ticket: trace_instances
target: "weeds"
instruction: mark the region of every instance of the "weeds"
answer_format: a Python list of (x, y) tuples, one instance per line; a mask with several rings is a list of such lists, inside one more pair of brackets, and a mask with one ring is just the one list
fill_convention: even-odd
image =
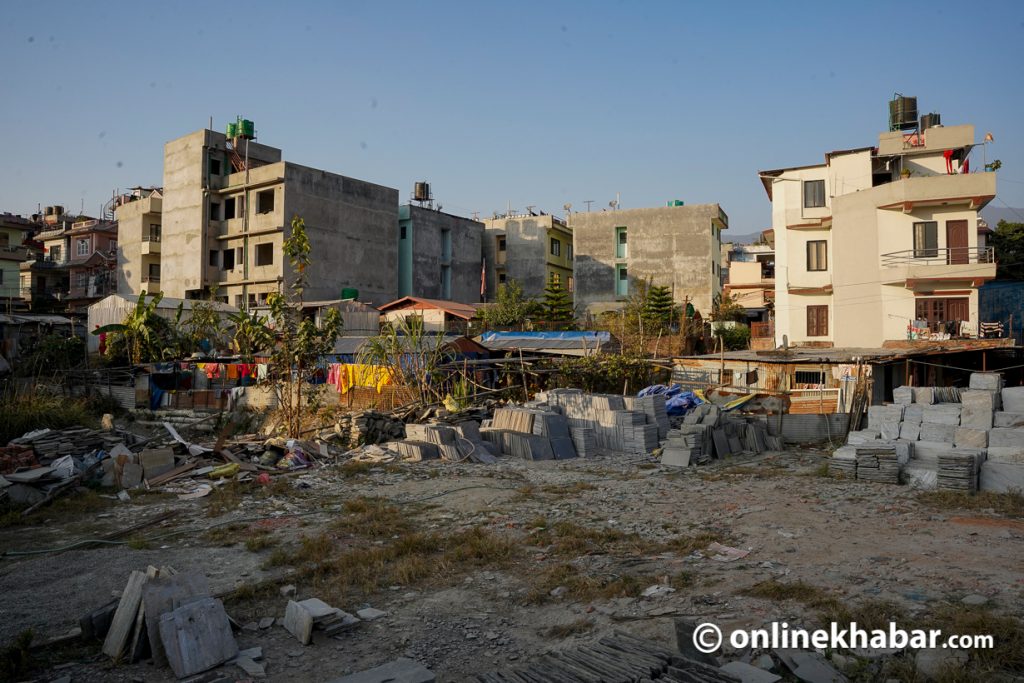
[(330, 529), (342, 533), (352, 534), (376, 539), (391, 537), (410, 532), (414, 527), (407, 508), (403, 510), (378, 498), (360, 497), (343, 503), (344, 515), (331, 523)]
[(103, 408), (97, 409), (94, 403), (87, 399), (45, 394), (41, 391), (32, 390), (23, 392), (9, 391), (0, 396), (0, 443), (5, 444), (11, 440), (31, 431), (42, 428), (59, 429), (80, 425), (94, 428), (98, 426), (98, 415), (102, 414)]
[(245, 541), (245, 548), (251, 552), (256, 552), (276, 545), (276, 540), (270, 534), (270, 532), (264, 529), (254, 529)]
[(7, 528), (21, 526), (29, 526), (39, 523), (42, 515), (49, 514), (71, 519), (81, 519), (92, 516), (92, 514), (106, 509), (116, 504), (115, 500), (105, 497), (95, 489), (80, 487), (74, 491), (54, 500), (45, 507), (30, 515), (22, 516), (22, 508), (15, 506), (8, 506), (0, 516), (0, 528)]
[(653, 578), (630, 575), (618, 575), (596, 576), (588, 575), (572, 564), (564, 563), (549, 568), (536, 575), (526, 599), (529, 604), (540, 604), (546, 602), (552, 598), (551, 592), (560, 587), (565, 589), (563, 595), (577, 602), (588, 602), (599, 599), (611, 599), (621, 597), (638, 597), (646, 587), (657, 581)]
[(1024, 518), (1024, 493), (1017, 491), (1004, 493), (986, 492), (969, 493), (954, 491), (935, 490), (920, 492), (917, 497), (918, 502), (929, 507), (943, 510), (956, 509), (975, 511), (993, 511), (998, 514), (1018, 518)]
[(560, 624), (552, 626), (542, 633), (547, 637), (561, 639), (591, 631), (595, 625), (592, 620), (582, 618), (565, 624)]
[(567, 495), (589, 491), (597, 490), (597, 487), (587, 482), (579, 481), (571, 484), (549, 485), (543, 486), (540, 490), (545, 493), (560, 495)]
[(212, 528), (203, 533), (201, 538), (205, 541), (217, 546), (226, 547), (234, 545), (239, 542), (239, 538), (247, 527), (243, 524), (239, 524), (235, 523)]

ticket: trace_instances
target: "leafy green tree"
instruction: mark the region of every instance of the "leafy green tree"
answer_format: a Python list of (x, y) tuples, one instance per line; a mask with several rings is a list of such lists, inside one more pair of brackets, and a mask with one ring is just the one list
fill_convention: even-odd
[(720, 325), (716, 325), (713, 330), (715, 337), (721, 337), (725, 350), (744, 350), (749, 348), (750, 342), (751, 332), (749, 327), (741, 325), (730, 327)]
[(558, 284), (549, 281), (542, 301), (543, 311), (542, 315), (546, 321), (561, 322), (570, 322), (574, 321), (574, 315), (572, 295)]
[(271, 347), (274, 342), (274, 336), (268, 325), (267, 318), (254, 312), (239, 311), (227, 316), (233, 328), (232, 340), (234, 347), (243, 363), (254, 363), (256, 353)]
[(643, 308), (643, 315), (650, 324), (664, 328), (669, 326), (673, 320), (678, 320), (677, 309), (670, 288), (666, 286), (651, 286), (647, 290)]
[(205, 351), (213, 351), (223, 346), (223, 337), (222, 322), (219, 314), (211, 301), (200, 300), (193, 303), (190, 315), (184, 322), (182, 328), (183, 346), (186, 347), (184, 355), (188, 355), (201, 347)]
[(718, 322), (725, 321), (731, 321), (742, 322), (746, 320), (746, 313), (744, 307), (732, 298), (730, 294), (723, 292), (715, 297), (712, 304), (711, 320)]
[(394, 384), (415, 393), (422, 404), (426, 405), (444, 399), (440, 386), (441, 375), (438, 371), (438, 366), (449, 358), (445, 351), (443, 335), (426, 333), (422, 316), (408, 316), (396, 320), (384, 327), (379, 335), (368, 339), (360, 352), (360, 363), (386, 369)]
[(531, 315), (537, 313), (537, 303), (525, 297), (521, 286), (516, 280), (511, 280), (498, 286), (494, 303), (482, 307), (480, 314), (481, 319), (487, 327), (508, 327), (520, 325)]
[[(92, 335), (108, 334), (106, 354), (109, 360), (122, 359), (129, 365), (165, 360), (167, 357), (175, 355), (176, 334), (169, 321), (157, 314), (158, 306), (163, 297), (162, 293), (157, 293), (147, 302), (147, 291), (142, 291), (133, 310), (126, 316), (122, 322), (103, 326), (92, 331)], [(178, 318), (180, 319), (181, 309), (179, 305)]]
[(270, 320), (276, 339), (270, 361), (275, 374), (271, 382), (286, 431), (289, 437), (297, 438), (301, 435), (303, 415), (307, 407), (313, 410), (317, 407), (319, 395), (316, 385), (310, 383), (318, 370), (321, 357), (332, 352), (342, 328), (341, 314), (335, 309), (328, 309), (319, 328), (313, 320), (303, 316), (303, 293), (307, 283), (307, 269), (310, 263), (311, 247), (302, 218), (296, 216), (292, 218), (290, 235), (284, 240), (283, 249), (292, 270), (287, 293), (276, 293), (269, 296)]
[(994, 250), (997, 266), (997, 278), (1003, 280), (1024, 280), (1024, 222), (1010, 222), (1000, 219), (989, 241)]

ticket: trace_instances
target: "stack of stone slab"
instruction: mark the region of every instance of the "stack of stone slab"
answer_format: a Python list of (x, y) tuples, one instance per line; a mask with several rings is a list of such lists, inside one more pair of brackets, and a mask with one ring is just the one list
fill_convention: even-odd
[(592, 456), (596, 454), (597, 450), (593, 429), (584, 427), (571, 428), (571, 438), (576, 450), (577, 456), (583, 458)]
[[(879, 442), (913, 445), (911, 459), (903, 468), (904, 479), (913, 486), (924, 488), (948, 487), (957, 490), (971, 490), (971, 480), (981, 490), (1004, 491), (1016, 488), (1024, 490), (1024, 387), (1003, 388), (1001, 375), (997, 373), (972, 373), (967, 389), (936, 387), (900, 387), (894, 390), (895, 405), (871, 406), (868, 410), (868, 427), (849, 434), (847, 443), (854, 445), (875, 444)], [(974, 476), (966, 474), (971, 462), (975, 463)]]
[(647, 417), (647, 423), (656, 424), (658, 428), (658, 439), (666, 439), (671, 426), (667, 412), (666, 396), (658, 394), (639, 397), (629, 397), (625, 403), (627, 408), (631, 410), (642, 410)]
[(858, 461), (856, 448), (849, 446), (845, 446), (836, 450), (832, 455), (828, 463), (829, 475), (849, 479), (856, 479)]
[(493, 418), (480, 429), (480, 436), (502, 454), (529, 460), (567, 459), (577, 457), (577, 453), (568, 422), (564, 416), (552, 410), (545, 409), (545, 404), (532, 401), (530, 407), (508, 407), (496, 409)]
[(396, 442), (395, 446), (402, 459), (408, 461), (420, 461), (440, 458), (451, 461), (471, 460), (475, 462), (488, 463), (495, 463), (495, 450), (485, 440), (476, 421), (464, 421), (454, 425), (440, 424), (410, 424), (405, 427), (407, 437), (404, 441)]
[(782, 449), (781, 438), (768, 434), (766, 421), (755, 417), (745, 418), (728, 414), (713, 404), (706, 403), (697, 406), (685, 416), (682, 425), (669, 432), (661, 462), (666, 465), (681, 466), (707, 463), (713, 458), (721, 459), (741, 453), (757, 454), (762, 452)]
[[(626, 397), (620, 396), (588, 393), (573, 389), (555, 389), (537, 396), (553, 411), (559, 412), (567, 420), (570, 430), (581, 429), (592, 429), (593, 443), (600, 451), (644, 455), (648, 454), (659, 446), (658, 403), (664, 408), (664, 396), (649, 397), (654, 401), (635, 405), (637, 409), (631, 410), (626, 407)], [(656, 406), (650, 416), (643, 408), (647, 403)], [(630, 398), (631, 404), (638, 399)]]
[(856, 447), (856, 478), (878, 483), (899, 484), (900, 467), (895, 446), (890, 445), (868, 446), (870, 445)]
[[(705, 464), (709, 458), (704, 456), (704, 437), (702, 433), (695, 431), (685, 432), (681, 429), (669, 430), (662, 454), (661, 464), (665, 465), (686, 467), (692, 464)], [(691, 427), (686, 424), (682, 427)]]

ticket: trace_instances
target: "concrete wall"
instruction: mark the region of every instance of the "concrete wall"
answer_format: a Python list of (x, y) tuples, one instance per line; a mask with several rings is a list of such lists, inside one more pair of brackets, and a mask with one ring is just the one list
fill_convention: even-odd
[[(552, 215), (484, 219), (483, 249), (486, 262), (487, 298), (493, 301), (499, 281), (499, 274), (504, 273), (508, 280), (514, 280), (522, 286), (525, 296), (538, 298), (542, 297), (553, 267), (548, 261), (550, 233), (555, 224)], [(496, 247), (496, 239), (500, 234), (506, 237), (506, 248), (503, 264)], [(569, 234), (562, 230), (555, 231), (563, 235), (563, 245)], [(565, 268), (563, 282), (572, 273)]]
[[(616, 296), (616, 266), (626, 264), (631, 289), (637, 282), (650, 280), (654, 286), (666, 286), (673, 290), (677, 302), (682, 303), (687, 297), (705, 317), (710, 311), (714, 297), (721, 292), (721, 262), (720, 229), (728, 225), (718, 204), (698, 205), (572, 214), (570, 222), (574, 236), (574, 267), (577, 307), (595, 313), (620, 308), (625, 298)], [(616, 259), (616, 230), (619, 226), (627, 229), (628, 256), (624, 259)]]
[(350, 287), (358, 289), (360, 301), (380, 305), (396, 299), (398, 279), (398, 190), (328, 172), (290, 163), (285, 163), (284, 218), (290, 223), (291, 217), (297, 215), (304, 219), (312, 249), (306, 299), (338, 299), (343, 288)]
[(162, 225), (162, 199), (158, 197), (147, 197), (119, 206), (116, 211), (118, 226), (117, 294), (138, 294), (143, 288), (150, 292), (161, 291), (148, 283), (143, 287), (142, 276), (148, 272), (150, 263), (161, 264), (162, 240), (155, 244), (148, 241), (151, 225)]
[(207, 229), (206, 214), (207, 182), (207, 147), (217, 136), (223, 141), (223, 135), (207, 130), (201, 130), (166, 143), (164, 150), (164, 197), (162, 205), (163, 233), (161, 260), (161, 288), (168, 297), (185, 298), (187, 292), (202, 289)]
[[(405, 205), (400, 208), (400, 225), (404, 225), (406, 237), (400, 244), (398, 297), (407, 296), (450, 300), (465, 303), (480, 302), (480, 279), (484, 225), (477, 221), (414, 205)], [(443, 246), (445, 230), (450, 233), (450, 253), (446, 261)], [(443, 272), (446, 265), (449, 269), (450, 291), (445, 292)]]

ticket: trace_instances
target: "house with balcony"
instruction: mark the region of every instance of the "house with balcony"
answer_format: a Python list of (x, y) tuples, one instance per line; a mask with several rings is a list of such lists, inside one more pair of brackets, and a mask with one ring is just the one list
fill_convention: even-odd
[(119, 228), (119, 237), (117, 255), (117, 292), (123, 295), (136, 294), (144, 290), (151, 293), (160, 291), (162, 224), (162, 188), (136, 187), (116, 199), (115, 214)]
[(20, 281), (20, 264), (30, 258), (30, 253), (26, 244), (33, 226), (32, 222), (21, 216), (3, 212), (0, 216), (0, 311), (8, 311), (23, 305)]
[(70, 251), (67, 263), (68, 279), (67, 310), (84, 312), (89, 305), (117, 291), (117, 252), (118, 222), (94, 219), (74, 223), (70, 230), (66, 230), (67, 243)]
[(776, 345), (834, 347), (881, 347), (887, 343), (920, 339), (935, 341), (978, 337), (979, 326), (978, 287), (995, 277), (995, 253), (979, 236), (979, 211), (996, 195), (996, 174), (971, 165), (970, 154), (976, 145), (973, 125), (937, 126), (937, 115), (928, 115), (910, 131), (899, 128), (880, 134), (877, 146), (827, 152), (823, 163), (762, 171), (758, 174), (771, 203), (775, 248), (775, 283), (774, 332)]

